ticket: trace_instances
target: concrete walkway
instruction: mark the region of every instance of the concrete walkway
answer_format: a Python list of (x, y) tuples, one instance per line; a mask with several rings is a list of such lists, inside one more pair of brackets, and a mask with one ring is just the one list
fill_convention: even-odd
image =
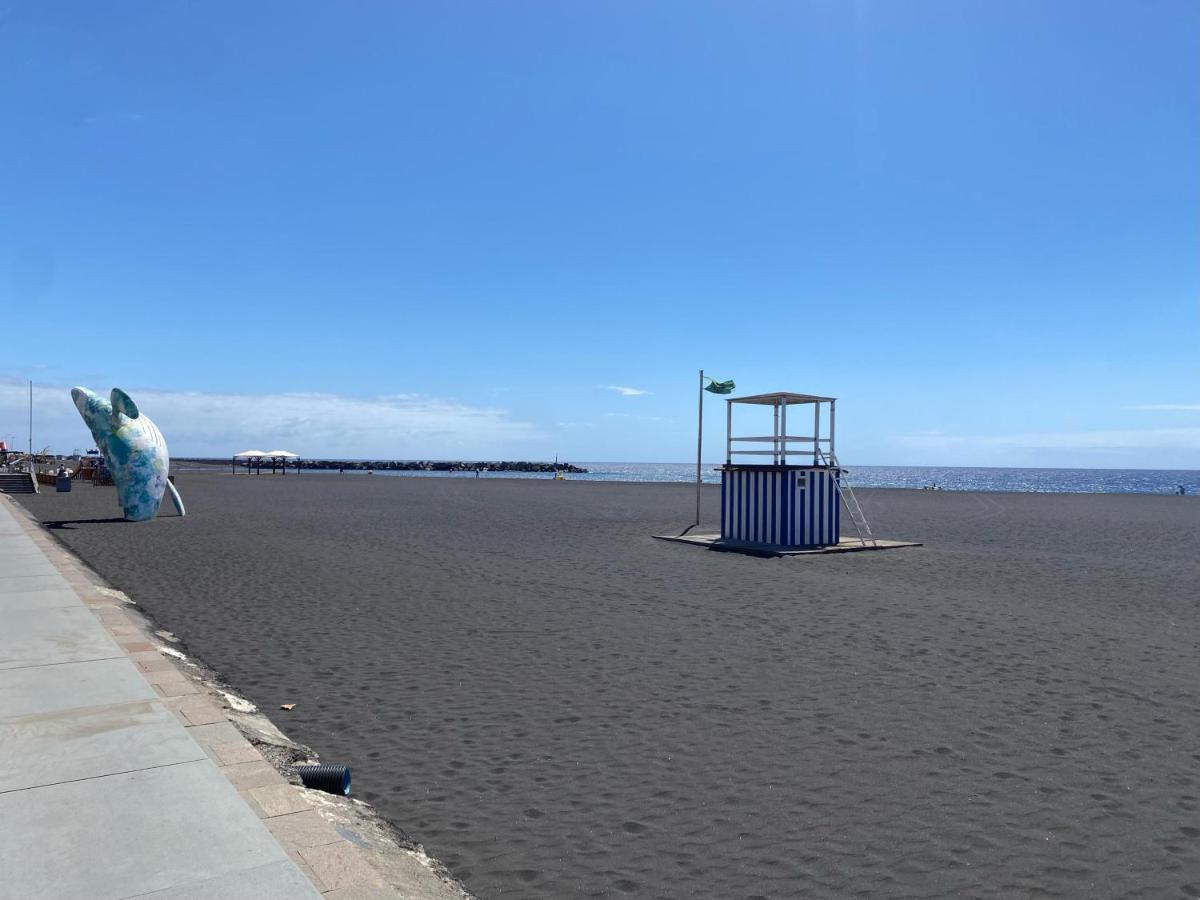
[(86, 579), (76, 582), (55, 555), (70, 557), (48, 538), (31, 534), (16, 520), (8, 499), (0, 496), (0, 898), (249, 898), (264, 900), (322, 896), (301, 870), (305, 857), (291, 857), (266, 824), (272, 812), (251, 807), (255, 799), (269, 805), (277, 790), (299, 791), (286, 784), (268, 784), (261, 796), (247, 798), (219, 764), (221, 753), (235, 754), (240, 736), (230, 723), (188, 719), (189, 684), (153, 652), (143, 666), (136, 658), (154, 649), (131, 630), (122, 643), (122, 626), (105, 620), (106, 604), (82, 601)]

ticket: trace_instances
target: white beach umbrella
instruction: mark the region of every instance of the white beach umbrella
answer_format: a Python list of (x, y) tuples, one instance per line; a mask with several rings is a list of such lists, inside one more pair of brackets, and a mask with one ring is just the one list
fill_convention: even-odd
[[(300, 459), (299, 454), (287, 450), (279, 449), (266, 452), (265, 456), (271, 459), (271, 468), (273, 473), (277, 462), (283, 466), (283, 474), (287, 474), (287, 460), (292, 459)], [(299, 463), (297, 463), (297, 474), (300, 469)]]

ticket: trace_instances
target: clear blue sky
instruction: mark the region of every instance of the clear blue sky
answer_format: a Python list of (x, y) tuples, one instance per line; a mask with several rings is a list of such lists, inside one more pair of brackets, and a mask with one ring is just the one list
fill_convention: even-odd
[[(39, 443), (81, 447), (87, 439), (62, 387), (127, 388), (162, 426), (176, 453), (220, 453), (276, 441), (310, 454), (686, 461), (694, 452), (695, 380), (699, 366), (747, 391), (797, 390), (838, 396), (842, 459), (860, 463), (1200, 467), (1200, 3), (1186, 2), (705, 2), (155, 3), (10, 3), (0, 15), (0, 300), (6, 312), (37, 309), (35, 326), (8, 329), (0, 354), (0, 432), (26, 440), (20, 378), (38, 383)], [(721, 456), (720, 400), (710, 399), (709, 459)]]

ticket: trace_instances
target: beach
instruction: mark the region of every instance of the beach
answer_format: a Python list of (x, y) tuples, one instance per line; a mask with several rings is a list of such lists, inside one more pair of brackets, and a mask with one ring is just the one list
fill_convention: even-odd
[[(695, 494), (689, 485), (325, 475), (258, 477), (186, 472), (176, 479), (189, 513), (137, 525), (120, 521), (112, 487), (18, 497), (68, 546), (297, 740), (354, 769), (355, 795), (372, 803), (482, 898), (901, 896), (1194, 896), (1200, 893), (1200, 724), (1196, 712), (1200, 667), (1200, 498), (863, 490), (859, 497), (879, 536), (924, 542), (923, 548), (766, 560), (654, 541), (651, 534), (677, 533), (691, 522)], [(718, 492), (705, 487), (705, 520), (716, 525)]]

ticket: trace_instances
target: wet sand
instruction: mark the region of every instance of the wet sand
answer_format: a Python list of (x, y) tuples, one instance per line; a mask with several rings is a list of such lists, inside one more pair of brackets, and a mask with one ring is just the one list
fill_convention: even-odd
[[(177, 479), (190, 515), (137, 525), (120, 522), (111, 487), (19, 498), (79, 554), (324, 760), (353, 765), (356, 789), (484, 898), (900, 896), (1195, 896), (1200, 893), (1200, 499), (1174, 497), (862, 491), (860, 497), (880, 536), (924, 541), (922, 549), (760, 560), (654, 541), (649, 536), (690, 522), (693, 494), (685, 485), (304, 475), (273, 478), (184, 473)], [(708, 492), (706, 516), (715, 522), (717, 493)]]

